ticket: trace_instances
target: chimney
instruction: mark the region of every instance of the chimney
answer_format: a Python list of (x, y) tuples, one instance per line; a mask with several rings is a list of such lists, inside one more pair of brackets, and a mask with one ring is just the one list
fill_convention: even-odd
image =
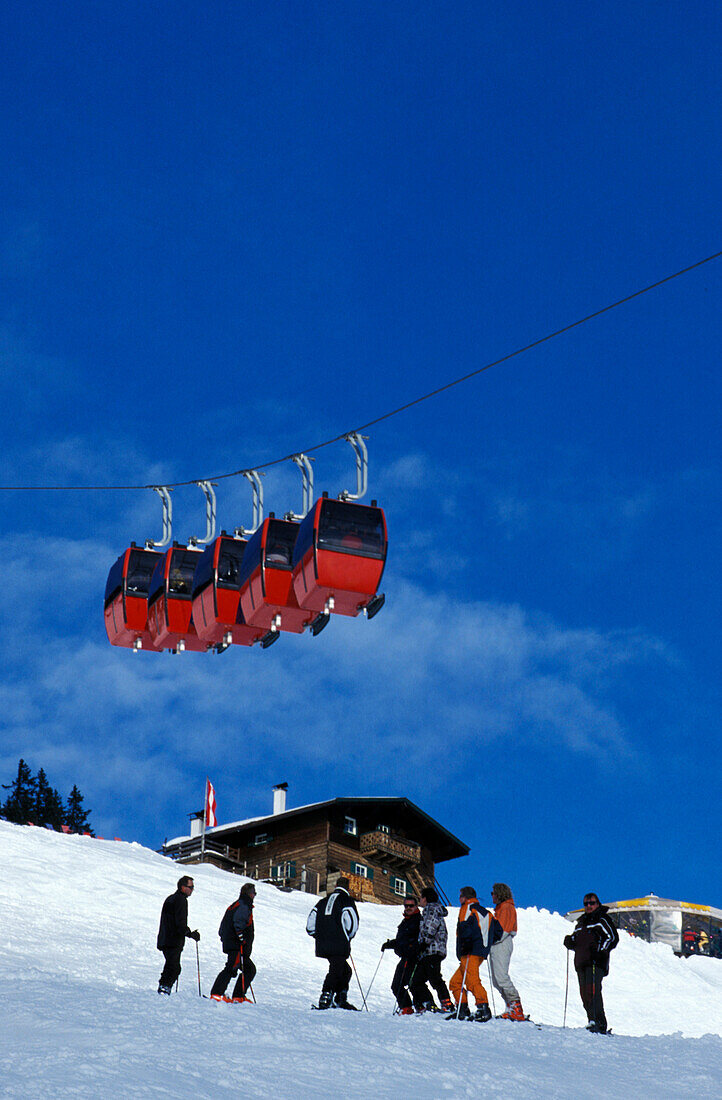
[(190, 819), (190, 837), (193, 838), (201, 836), (203, 829), (203, 823), (204, 811), (199, 811), (189, 815)]
[(284, 813), (286, 809), (286, 794), (288, 787), (288, 783), (284, 782), (273, 787), (273, 815), (275, 816)]

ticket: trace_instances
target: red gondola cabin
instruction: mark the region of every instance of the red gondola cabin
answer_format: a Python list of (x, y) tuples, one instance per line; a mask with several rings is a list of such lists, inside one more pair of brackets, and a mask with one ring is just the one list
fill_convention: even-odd
[(293, 549), (299, 529), (299, 523), (277, 519), (271, 516), (264, 521), (248, 542), (241, 568), (241, 591), (240, 600), (243, 617), (247, 625), (260, 628), (267, 632), (275, 629), (300, 634), (313, 617), (313, 612), (299, 608), (294, 592), (292, 578)]
[(148, 597), (151, 579), (156, 565), (161, 557), (160, 552), (139, 548), (132, 544), (120, 556), (111, 568), (106, 585), (104, 605), (105, 625), (109, 641), (113, 645), (136, 649), (156, 649), (148, 627)]
[(240, 577), (242, 561), (247, 544), (246, 540), (225, 535), (221, 535), (208, 545), (202, 553), (195, 570), (192, 599), (193, 621), (199, 638), (211, 645), (237, 644), (250, 646), (263, 635), (264, 630), (247, 625), (244, 621), (240, 603)]
[(195, 569), (201, 554), (199, 549), (174, 546), (166, 551), (157, 564), (151, 580), (148, 602), (148, 627), (155, 646), (159, 649), (205, 651), (209, 645), (199, 638), (194, 627), (192, 615), (192, 588)]
[(302, 522), (295, 546), (293, 564), (293, 586), (299, 606), (319, 614), (327, 610), (337, 614), (356, 616), (366, 607), (370, 616), (380, 608), (383, 598), (376, 595), (383, 574), (387, 552), (387, 529), (383, 510), (375, 505), (367, 506), (352, 502), (330, 499), (324, 496), (316, 502)]

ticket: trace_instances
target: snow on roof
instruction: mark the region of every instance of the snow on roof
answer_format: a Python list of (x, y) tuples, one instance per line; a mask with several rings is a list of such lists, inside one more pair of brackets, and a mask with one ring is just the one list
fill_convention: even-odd
[[(288, 809), (281, 814), (270, 814), (226, 823), (206, 829), (206, 837), (217, 833), (244, 827), (250, 825), (268, 821), (272, 819), (284, 817), (290, 814), (324, 805), (333, 800), (322, 800), (322, 801)], [(182, 843), (192, 838), (188, 834), (165, 841), (165, 846)]]

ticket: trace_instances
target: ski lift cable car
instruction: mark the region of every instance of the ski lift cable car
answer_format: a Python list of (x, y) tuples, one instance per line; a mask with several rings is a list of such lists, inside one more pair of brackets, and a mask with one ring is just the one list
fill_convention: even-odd
[[(266, 648), (277, 640), (280, 632), (302, 633), (314, 616), (310, 610), (300, 608), (295, 597), (292, 574), (293, 552), (301, 517), (292, 512), (286, 513), (283, 519), (278, 519), (272, 511), (251, 537), (244, 555), (241, 571), (241, 610), (246, 624), (264, 629), (261, 641), (262, 648)], [(303, 507), (309, 511), (313, 489), (313, 472), (308, 456), (300, 454), (291, 458), (301, 473)]]
[[(232, 536), (223, 531), (208, 544), (198, 560), (193, 580), (192, 601), (193, 620), (198, 636), (219, 653), (232, 644), (251, 646), (262, 637), (265, 630), (249, 626), (245, 623), (240, 605), (240, 585), (241, 565), (248, 540), (243, 536), (254, 532), (239, 526)], [(249, 471), (246, 475), (251, 484), (253, 493), (253, 522), (255, 530), (262, 519), (263, 495), (259, 476), (256, 471)]]
[(169, 488), (164, 486), (153, 486), (154, 491), (160, 496), (162, 504), (162, 540), (147, 539), (142, 549), (133, 542), (119, 557), (110, 569), (106, 585), (104, 603), (104, 615), (106, 631), (111, 644), (131, 649), (135, 652), (142, 648), (155, 651), (156, 647), (148, 626), (148, 597), (151, 580), (156, 566), (161, 556), (158, 549), (170, 543), (172, 531), (172, 505)]
[(385, 515), (374, 499), (369, 507), (355, 502), (366, 494), (368, 483), (368, 454), (362, 435), (353, 432), (346, 439), (352, 447), (356, 458), (357, 490), (355, 494), (345, 489), (335, 501), (325, 493), (314, 505), (301, 524), (294, 550), (293, 569), (293, 585), (299, 607), (315, 611), (316, 617), (310, 625), (313, 635), (319, 632), (328, 624), (330, 613), (357, 616), (362, 610), (369, 620), (380, 610), (386, 597), (378, 592), (385, 565), (388, 542)]
[(175, 541), (157, 563), (151, 580), (148, 598), (148, 627), (156, 648), (174, 652), (193, 651), (206, 651), (210, 646), (205, 640), (199, 637), (194, 624), (192, 610), (193, 578), (202, 552), (197, 544), (204, 543), (215, 535), (215, 495), (211, 481), (196, 482), (206, 498), (206, 538), (191, 537), (188, 547)]

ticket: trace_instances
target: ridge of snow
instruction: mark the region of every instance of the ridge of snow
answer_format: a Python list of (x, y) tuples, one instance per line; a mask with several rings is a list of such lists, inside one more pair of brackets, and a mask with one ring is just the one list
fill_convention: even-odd
[[(497, 1020), (485, 1025), (444, 1021), (443, 1016), (394, 1017), (390, 984), (397, 957), (379, 950), (401, 919), (401, 908), (360, 904), (360, 931), (353, 944), (353, 959), (365, 991), (381, 961), (368, 1001), (369, 1013), (312, 1013), (326, 969), (305, 932), (305, 917), (317, 898), (258, 883), (255, 916), (256, 1006), (215, 1004), (198, 996), (195, 944), (187, 943), (178, 992), (166, 999), (155, 993), (163, 957), (154, 949), (161, 904), (185, 869), (197, 882), (189, 906), (189, 925), (202, 931), (198, 954), (204, 993), (225, 961), (216, 932), (223, 912), (246, 880), (208, 865), (185, 868), (137, 844), (65, 835), (0, 822), (0, 1095), (15, 1098), (173, 1098), (278, 1097), (421, 1097), (611, 1097), (633, 1088), (658, 1097), (717, 1097), (722, 1076), (722, 961), (703, 957), (678, 959), (666, 945), (651, 945), (623, 934), (603, 990), (613, 1037), (587, 1034), (573, 969), (570, 973), (566, 1031), (562, 1029), (567, 954), (561, 943), (570, 926), (563, 916), (541, 909), (521, 909), (510, 970), (526, 1010), (544, 1029)], [(441, 968), (447, 981), (455, 967), (453, 949)], [(349, 999), (361, 1004), (355, 977)], [(447, 919), (452, 946), (456, 910)]]

